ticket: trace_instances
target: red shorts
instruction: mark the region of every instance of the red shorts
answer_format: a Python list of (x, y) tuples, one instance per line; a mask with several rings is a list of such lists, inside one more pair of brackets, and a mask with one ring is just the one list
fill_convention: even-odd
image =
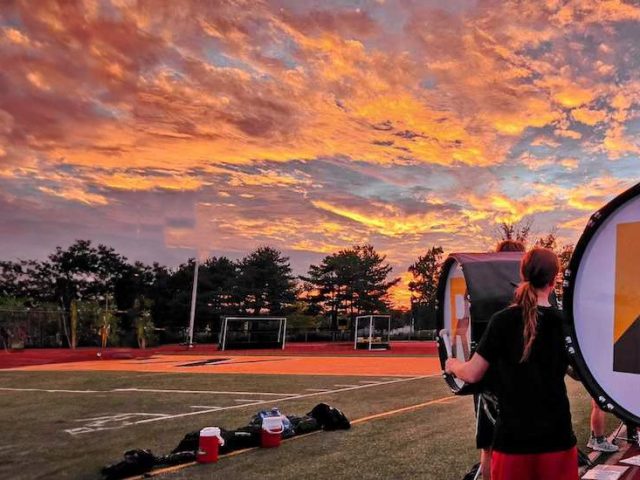
[(568, 450), (557, 452), (537, 454), (508, 454), (493, 450), (491, 466), (491, 480), (578, 480), (577, 448), (574, 447)]

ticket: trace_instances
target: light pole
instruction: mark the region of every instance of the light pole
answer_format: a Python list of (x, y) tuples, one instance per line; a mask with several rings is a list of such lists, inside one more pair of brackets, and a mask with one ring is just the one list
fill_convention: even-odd
[(194, 267), (194, 277), (192, 291), (191, 305), (189, 326), (187, 348), (193, 348), (193, 339), (194, 327), (197, 293), (198, 276), (199, 270), (199, 265), (198, 256), (196, 255)]

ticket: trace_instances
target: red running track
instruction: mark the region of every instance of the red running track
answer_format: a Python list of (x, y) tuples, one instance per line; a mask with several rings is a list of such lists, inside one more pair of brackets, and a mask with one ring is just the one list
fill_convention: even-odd
[[(366, 350), (353, 350), (353, 343), (289, 343), (284, 351), (279, 349), (227, 350), (226, 354), (275, 355), (371, 355), (375, 356), (422, 355), (437, 356), (437, 347), (434, 341), (407, 341), (405, 342), (392, 342), (391, 349), (370, 352)], [(45, 364), (90, 361), (96, 360), (100, 349), (96, 347), (84, 347), (74, 350), (58, 348), (44, 349), (28, 349), (17, 351), (0, 351), (0, 369)], [(143, 350), (132, 348), (108, 348), (102, 352), (102, 359), (109, 359), (146, 358), (156, 354), (183, 354), (220, 355), (216, 344), (200, 344), (191, 349), (187, 349), (184, 345), (167, 345)]]

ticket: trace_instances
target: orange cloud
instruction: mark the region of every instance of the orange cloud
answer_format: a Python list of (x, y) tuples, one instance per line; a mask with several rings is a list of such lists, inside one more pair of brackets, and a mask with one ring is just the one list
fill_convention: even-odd
[(461, 216), (454, 217), (447, 213), (430, 212), (415, 214), (405, 214), (395, 206), (387, 204), (374, 205), (372, 211), (362, 212), (352, 209), (337, 206), (325, 201), (312, 201), (313, 206), (321, 210), (326, 211), (354, 222), (360, 224), (381, 235), (392, 237), (407, 235), (415, 235), (427, 232), (443, 232), (452, 233), (461, 228), (465, 223)]
[(617, 159), (622, 155), (628, 153), (640, 153), (640, 145), (629, 138), (627, 136), (623, 125), (614, 122), (607, 131), (602, 144), (604, 148), (608, 153), (611, 159)]
[(171, 175), (163, 176), (138, 173), (125, 173), (121, 172), (111, 174), (93, 177), (92, 181), (99, 185), (112, 189), (130, 191), (140, 191), (158, 189), (166, 190), (183, 191), (197, 190), (203, 185), (202, 181), (196, 178), (183, 176)]
[(46, 194), (65, 199), (70, 201), (83, 203), (89, 205), (103, 206), (109, 203), (106, 197), (88, 192), (80, 188), (55, 189), (46, 187), (39, 187), (40, 191)]
[(561, 159), (559, 163), (568, 170), (576, 170), (579, 166), (579, 160), (574, 158), (564, 158), (566, 159)]
[(582, 215), (562, 223), (557, 226), (561, 229), (573, 230), (577, 232), (583, 231), (587, 224), (590, 215)]
[(576, 187), (567, 191), (565, 194), (567, 198), (567, 205), (573, 208), (590, 212), (594, 212), (602, 207), (608, 200), (627, 189), (630, 185), (630, 180), (622, 180), (610, 177), (604, 177), (592, 181), (587, 184)]
[(606, 120), (607, 116), (606, 112), (598, 110), (592, 110), (588, 108), (580, 108), (572, 110), (571, 115), (575, 120), (590, 126), (593, 126)]
[(501, 193), (492, 193), (486, 196), (482, 197), (472, 194), (468, 196), (467, 200), (473, 212), (472, 219), (492, 219), (494, 223), (517, 223), (526, 217), (552, 211), (556, 208), (556, 201), (551, 194), (543, 191), (539, 191), (529, 195), (520, 197), (519, 199), (513, 199)]
[(26, 46), (30, 45), (30, 41), (28, 37), (24, 33), (17, 29), (9, 27), (5, 27), (3, 30), (4, 38), (8, 41), (12, 43), (17, 45)]
[[(636, 21), (640, 20), (640, 8), (620, 0), (609, 0), (598, 2), (592, 2), (588, 0), (573, 0), (562, 5), (551, 18), (552, 21), (558, 22), (561, 26), (565, 26), (577, 23), (582, 25), (596, 23), (600, 24), (604, 23), (628, 21)], [(560, 2), (555, 2), (557, 7)]]
[(582, 134), (579, 132), (569, 129), (557, 129), (553, 132), (558, 136), (578, 140), (582, 138)]
[[(572, 235), (577, 221), (627, 184), (632, 160), (640, 151), (636, 138), (640, 87), (637, 65), (630, 59), (638, 40), (628, 31), (640, 19), (638, 7), (622, 0), (471, 3), (451, 9), (434, 8), (430, 2), (375, 2), (355, 9), (345, 5), (297, 2), (295, 8), (270, 2), (182, 2), (177, 10), (173, 2), (158, 0), (152, 9), (138, 3), (117, 0), (102, 2), (40, 2), (36, 9), (27, 2), (9, 2), (6, 18), (21, 18), (19, 26), (0, 20), (0, 60), (5, 65), (0, 92), (0, 198), (18, 198), (31, 209), (24, 219), (39, 218), (46, 205), (73, 202), (75, 209), (108, 225), (127, 225), (113, 236), (127, 238), (133, 206), (153, 227), (163, 247), (244, 252), (267, 241), (297, 256), (324, 254), (355, 243), (372, 242), (397, 266), (408, 264), (431, 243), (455, 249), (484, 249), (491, 241), (493, 224), (535, 216), (546, 229), (558, 223)], [(397, 287), (393, 296), (406, 299), (406, 287)], [(77, 219), (78, 231), (91, 231)]]
[(248, 186), (267, 186), (292, 187), (298, 185), (309, 185), (312, 181), (308, 178), (300, 178), (290, 174), (285, 174), (274, 171), (261, 169), (258, 173), (252, 174), (241, 172), (228, 171), (232, 178), (228, 182), (231, 187)]

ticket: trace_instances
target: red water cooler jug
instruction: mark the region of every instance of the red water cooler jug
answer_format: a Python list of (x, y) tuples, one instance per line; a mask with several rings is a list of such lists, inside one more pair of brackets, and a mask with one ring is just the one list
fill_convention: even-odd
[(281, 416), (264, 417), (262, 421), (261, 438), (261, 447), (268, 448), (278, 447), (281, 442), (282, 434), (284, 430), (283, 420)]
[(196, 461), (199, 463), (213, 463), (218, 461), (219, 455), (219, 447), (225, 444), (223, 438), (222, 440), (220, 429), (217, 427), (206, 427), (200, 431), (199, 440), (199, 446), (196, 455)]

